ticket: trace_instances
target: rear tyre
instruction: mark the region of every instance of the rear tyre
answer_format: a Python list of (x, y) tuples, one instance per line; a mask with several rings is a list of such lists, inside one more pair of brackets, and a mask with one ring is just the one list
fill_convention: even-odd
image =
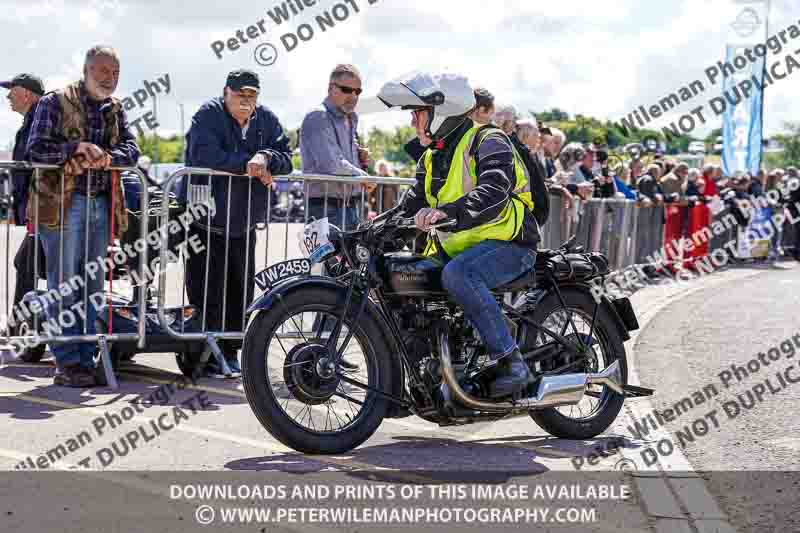
[[(260, 312), (248, 328), (242, 353), (243, 382), (247, 400), (262, 425), (278, 440), (297, 451), (313, 454), (335, 454), (349, 451), (365, 441), (377, 430), (387, 411), (388, 402), (374, 392), (346, 382), (334, 374), (324, 374), (325, 362), (330, 356), (324, 346), (333, 321), (337, 319), (344, 303), (344, 293), (334, 290), (312, 287), (295, 290), (274, 303), (270, 310)], [(354, 334), (343, 351), (347, 361), (360, 367), (358, 372), (342, 372), (346, 377), (377, 390), (389, 391), (392, 377), (390, 355), (391, 351), (385, 341), (382, 329), (366, 311), (357, 322), (346, 316), (339, 339), (339, 349), (343, 346), (348, 330)]]
[[(554, 293), (548, 294), (536, 307), (531, 318), (537, 323), (577, 343), (577, 339), (589, 340), (590, 348), (584, 368), (567, 370), (563, 373), (587, 372), (595, 373), (607, 368), (615, 361), (619, 362), (623, 384), (627, 384), (627, 365), (624, 345), (615, 322), (604, 307), (599, 308), (593, 333), (589, 336), (595, 301), (588, 292), (570, 289), (561, 289), (566, 308), (562, 306)], [(624, 396), (615, 392), (606, 386), (590, 385), (582, 401), (576, 405), (530, 411), (531, 418), (545, 431), (558, 438), (583, 440), (592, 438), (602, 433), (614, 422), (624, 402)], [(552, 340), (548, 337), (529, 328), (525, 328), (524, 336), (520, 344), (523, 352)], [(566, 316), (571, 316), (576, 332), (568, 321)]]

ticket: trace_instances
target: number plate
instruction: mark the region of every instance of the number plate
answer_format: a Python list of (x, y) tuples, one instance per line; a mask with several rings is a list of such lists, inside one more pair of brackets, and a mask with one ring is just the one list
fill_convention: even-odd
[(329, 223), (327, 218), (322, 218), (306, 225), (302, 232), (298, 233), (298, 239), (301, 252), (312, 264), (316, 264), (335, 250), (334, 246), (329, 240)]
[(305, 275), (309, 274), (311, 270), (311, 262), (307, 259), (294, 259), (272, 265), (255, 275), (255, 282), (260, 289), (264, 291), (272, 287), (281, 281), (291, 277)]

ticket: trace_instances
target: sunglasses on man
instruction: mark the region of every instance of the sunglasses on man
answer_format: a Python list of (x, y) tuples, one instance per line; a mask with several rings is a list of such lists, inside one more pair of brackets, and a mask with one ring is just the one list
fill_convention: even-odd
[(338, 89), (344, 93), (349, 95), (354, 93), (358, 96), (362, 95), (363, 90), (360, 88), (355, 88), (347, 86), (340, 85), (338, 84), (334, 84)]

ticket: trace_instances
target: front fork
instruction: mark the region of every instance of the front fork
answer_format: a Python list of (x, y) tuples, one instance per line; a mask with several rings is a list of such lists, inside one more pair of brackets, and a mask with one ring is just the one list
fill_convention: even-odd
[[(332, 358), (332, 363), (338, 368), (345, 349), (349, 343), (354, 333), (353, 328), (349, 328), (346, 336), (340, 348), (337, 349), (338, 342), (343, 323), (353, 302), (353, 296), (356, 290), (359, 290), (362, 294), (353, 323), (358, 323), (364, 311), (368, 298), (369, 286), (366, 274), (368, 265), (362, 264), (358, 271), (353, 271), (351, 277), (345, 301), (340, 315), (326, 344), (328, 354), (335, 354)], [(323, 324), (321, 321), (320, 330), (322, 329)]]

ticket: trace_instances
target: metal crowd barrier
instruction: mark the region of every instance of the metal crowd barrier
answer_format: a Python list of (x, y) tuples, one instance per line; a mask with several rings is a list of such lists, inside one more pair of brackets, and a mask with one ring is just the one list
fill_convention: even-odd
[(731, 211), (728, 207), (724, 207), (716, 213), (712, 213), (711, 220), (712, 227), (724, 227), (723, 230), (717, 233), (713, 233), (709, 243), (709, 252), (719, 249), (723, 249), (727, 243), (738, 240), (738, 230), (739, 226), (727, 223), (733, 215)]
[(783, 226), (779, 243), (787, 255), (793, 254), (797, 254), (796, 245), (798, 228), (796, 224), (792, 224), (790, 220), (785, 220)]
[[(612, 269), (618, 270), (634, 264), (650, 262), (664, 252), (665, 243), (665, 209), (686, 210), (684, 204), (641, 204), (627, 199), (593, 199), (582, 201), (557, 188), (550, 190), (550, 214), (548, 222), (542, 227), (542, 248), (557, 248), (574, 233), (586, 250), (606, 253)], [(230, 206), (231, 191), (234, 186), (252, 198), (254, 178), (198, 168), (184, 168), (171, 175), (163, 184), (165, 195), (169, 195), (183, 182), (187, 196), (187, 210), (194, 204), (210, 200), (213, 182), (225, 182), (219, 191), (227, 191), (226, 210), (221, 216), (227, 229), (233, 217), (240, 217), (247, 227), (256, 227), (255, 233), (247, 232), (243, 237), (246, 242), (245, 263), (250, 264), (250, 239), (255, 239), (257, 244), (252, 253), (256, 260), (251, 273), (258, 272), (269, 265), (301, 255), (295, 237), (302, 225), (289, 222), (254, 224), (251, 202), (242, 210)], [(205, 256), (201, 302), (196, 295), (191, 304), (200, 315), (196, 318), (199, 327), (194, 330), (172, 326), (167, 315), (168, 292), (174, 293), (177, 287), (182, 307), (186, 305), (186, 265), (184, 261), (183, 276), (170, 278), (166, 270), (161, 272), (158, 285), (158, 313), (161, 327), (175, 339), (203, 342), (205, 347), (200, 363), (204, 363), (213, 355), (227, 374), (229, 370), (218, 342), (222, 340), (241, 341), (246, 331), (248, 303), (255, 298), (254, 294), (244, 299), (241, 308), (231, 309), (227, 301), (227, 293), (229, 274), (228, 253), (231, 237), (229, 229), (219, 235), (218, 245), (225, 249), (215, 249), (215, 253), (224, 259), (214, 270), (216, 277), (222, 280), (221, 317), (217, 316), (218, 327), (209, 327), (208, 304), (210, 253)], [(278, 182), (303, 182), (305, 194), (303, 224), (309, 221), (309, 187), (311, 183), (324, 184), (323, 217), (339, 206), (337, 197), (329, 193), (334, 185), (356, 186), (367, 182), (384, 186), (413, 186), (414, 179), (369, 177), (349, 177), (295, 174), (275, 177)], [(350, 196), (349, 206), (356, 208), (358, 220), (364, 218), (367, 192), (361, 190)], [(233, 329), (226, 327), (230, 313), (241, 313), (240, 327)], [(269, 222), (273, 206), (271, 187), (266, 194), (265, 219)], [(202, 222), (207, 243), (211, 241), (211, 215), (209, 211), (206, 220)], [(342, 209), (337, 214), (342, 218), (332, 221), (344, 229), (351, 225)], [(165, 206), (161, 214), (160, 228), (169, 227), (169, 212)], [(166, 261), (167, 237), (162, 233), (161, 261)], [(244, 294), (248, 291), (248, 280), (243, 278), (240, 291)], [(686, 223), (681, 225), (681, 232), (689, 227), (688, 217)], [(378, 212), (383, 211), (379, 199)]]
[[(221, 203), (214, 195), (214, 188), (226, 195), (225, 210), (221, 215), (224, 225), (213, 224), (211, 210), (206, 210), (204, 219), (193, 221), (195, 235), (201, 234), (206, 244), (214, 241), (225, 249), (212, 251), (222, 262), (211, 269), (211, 253), (204, 253), (202, 294), (190, 295), (186, 283), (192, 276), (184, 260), (181, 276), (161, 270), (158, 280), (158, 315), (161, 327), (173, 338), (185, 341), (203, 342), (205, 347), (198, 363), (203, 366), (213, 355), (226, 375), (231, 375), (219, 341), (232, 341), (239, 343), (243, 340), (247, 325), (246, 309), (255, 297), (255, 292), (248, 294), (252, 281), (246, 276), (241, 280), (242, 306), (234, 309), (227, 300), (228, 286), (231, 270), (229, 255), (231, 240), (231, 221), (237, 218), (250, 230), (243, 235), (245, 250), (245, 264), (249, 266), (251, 276), (272, 264), (301, 256), (295, 235), (302, 229), (302, 224), (291, 222), (270, 222), (274, 205), (272, 188), (267, 188), (264, 220), (255, 220), (252, 202), (255, 186), (264, 187), (254, 178), (207, 169), (186, 167), (175, 172), (162, 183), (165, 198), (175, 191), (186, 200), (186, 212), (198, 212), (195, 206), (212, 200), (215, 207)], [(356, 191), (347, 198), (346, 207), (355, 209), (355, 219), (363, 220), (366, 215), (367, 193), (362, 184), (378, 184), (377, 212), (383, 212), (384, 187), (395, 186), (395, 199), (401, 187), (413, 186), (415, 179), (384, 177), (362, 176), (351, 177), (308, 174), (293, 174), (273, 177), (276, 182), (302, 182), (304, 189), (303, 224), (309, 221), (309, 185), (314, 183), (323, 185), (322, 216), (327, 216), (336, 209), (341, 198), (329, 193), (333, 185), (346, 185)], [(193, 322), (182, 321), (178, 327), (174, 326), (167, 313), (170, 297), (180, 299), (180, 308), (187, 308), (187, 298), (194, 311)], [(163, 205), (159, 224), (162, 229), (162, 244), (160, 248), (160, 260), (163, 265), (167, 260), (168, 246), (169, 208)], [(215, 277), (222, 280), (221, 302), (212, 302), (215, 312), (209, 317), (209, 281)], [(330, 221), (344, 230), (353, 229), (352, 220), (348, 222), (347, 209), (339, 209), (340, 217)], [(233, 206), (231, 202), (233, 188), (246, 194), (248, 199), (245, 205)], [(232, 329), (226, 326), (232, 320), (241, 326)], [(184, 239), (189, 239), (189, 227), (184, 227)], [(213, 231), (212, 226), (226, 228), (220, 233)]]
[(656, 252), (662, 248), (664, 241), (663, 225), (664, 223), (664, 208), (663, 204), (652, 204), (648, 205), (640, 204), (636, 204), (636, 221), (634, 226), (635, 242), (632, 256), (634, 264), (644, 264), (650, 260)]
[[(642, 204), (626, 199), (591, 199), (581, 203), (581, 215), (576, 231), (577, 242), (589, 251), (602, 252), (608, 257), (611, 269), (618, 270), (636, 264), (648, 264), (665, 257), (667, 264), (677, 268), (682, 268), (705, 256), (712, 251), (723, 246), (735, 236), (736, 229), (727, 227), (723, 234), (715, 235), (709, 229), (716, 220), (724, 220), (727, 210), (712, 218), (708, 218), (707, 207), (703, 204), (690, 205), (685, 202), (670, 204)], [(684, 238), (698, 238), (691, 252), (684, 245)], [(711, 240), (704, 242), (710, 233)]]
[[(88, 334), (87, 321), (83, 319), (83, 335), (53, 335), (46, 331), (42, 335), (38, 333), (41, 322), (40, 314), (45, 310), (37, 311), (45, 302), (58, 300), (58, 319), (63, 313), (62, 289), (66, 290), (63, 272), (64, 258), (64, 205), (62, 200), (60, 216), (59, 289), (47, 289), (43, 296), (39, 294), (40, 273), (39, 268), (40, 251), (39, 202), (35, 203), (34, 213), (27, 213), (32, 223), (34, 243), (33, 291), (38, 295), (34, 298), (36, 305), (23, 300), (14, 308), (9, 304), (12, 297), (9, 289), (12, 263), (12, 233), (14, 242), (23, 245), (28, 236), (24, 227), (16, 227), (11, 217), (12, 192), (8, 186), (4, 200), (8, 206), (2, 250), (5, 268), (4, 277), (5, 299), (3, 311), (5, 319), (0, 341), (10, 346), (14, 343), (31, 348), (44, 344), (53, 345), (80, 342), (98, 342), (108, 385), (115, 390), (119, 387), (113, 371), (109, 343), (121, 341), (135, 341), (139, 348), (144, 348), (146, 340), (145, 320), (139, 320), (137, 333), (114, 333), (112, 320), (108, 320), (108, 331)], [(8, 170), (12, 181), (14, 171), (32, 171), (32, 186), (38, 189), (42, 170), (60, 170), (62, 191), (64, 187), (64, 172), (61, 166), (14, 161), (0, 161), (0, 169)], [(121, 173), (134, 174), (139, 177), (142, 206), (149, 202), (146, 177), (136, 167), (110, 167), (110, 171), (116, 173), (115, 179), (122, 180)], [(30, 335), (11, 335), (12, 315), (15, 310), (17, 316), (34, 314)], [(89, 269), (85, 268), (82, 276), (84, 317), (90, 298), (87, 292)], [(145, 286), (141, 284), (138, 288), (138, 311), (140, 319), (145, 316)], [(84, 265), (89, 264), (89, 240), (101, 236), (89, 236), (88, 225), (83, 239)], [(144, 269), (147, 262), (147, 248), (138, 255), (140, 269)], [(147, 216), (141, 216), (140, 231), (146, 236)], [(113, 205), (110, 209), (109, 235), (112, 227)], [(87, 183), (86, 198), (90, 196), (90, 179)], [(124, 196), (113, 201), (125, 202)], [(66, 282), (72, 287), (72, 279)], [(104, 300), (107, 294), (103, 288)]]
[[(638, 207), (635, 201), (623, 199), (609, 198), (611, 199), (592, 199), (582, 202), (582, 211), (577, 228), (577, 240), (587, 251), (602, 252), (608, 257), (610, 268), (617, 270), (635, 263), (640, 252), (640, 245), (650, 245), (653, 240), (653, 229), (649, 226), (655, 221), (649, 213), (653, 208)], [(643, 209), (648, 216), (640, 214)]]
[(569, 239), (574, 231), (575, 223), (574, 212), (572, 205), (574, 201), (569, 193), (564, 189), (555, 187), (550, 189), (549, 200), (550, 209), (547, 222), (540, 228), (542, 233), (541, 238), (541, 247), (545, 249), (556, 249)]
[[(369, 212), (365, 184), (378, 185), (375, 210), (379, 215), (384, 209), (384, 187), (390, 187), (396, 203), (401, 189), (413, 185), (415, 179), (365, 176), (351, 177), (295, 174), (275, 177), (278, 183), (302, 182), (304, 195), (302, 223), (288, 215), (283, 222), (270, 222), (277, 202), (273, 188), (267, 186), (263, 206), (253, 205), (253, 194), (264, 194), (253, 187), (263, 187), (255, 178), (200, 168), (183, 168), (170, 175), (162, 184), (164, 201), (158, 214), (159, 266), (156, 279), (158, 323), (170, 338), (204, 347), (196, 365), (204, 365), (212, 355), (226, 374), (230, 374), (220, 341), (242, 343), (249, 318), (245, 312), (256, 296), (252, 276), (268, 266), (301, 255), (296, 237), (310, 217), (310, 202), (322, 202), (322, 217), (338, 210), (339, 219), (330, 221), (346, 230), (353, 224), (342, 205), (353, 209), (356, 220), (363, 220)], [(557, 248), (573, 234), (586, 250), (602, 252), (608, 256), (611, 268), (618, 270), (634, 264), (646, 263), (663, 253), (667, 243), (666, 210), (684, 209), (678, 204), (641, 204), (627, 199), (592, 199), (584, 201), (555, 186), (550, 192), (550, 216), (542, 231), (541, 248)], [(99, 342), (110, 386), (116, 387), (109, 354), (109, 343), (135, 340), (140, 349), (146, 345), (146, 320), (139, 320), (137, 333), (116, 333), (112, 330), (91, 335), (36, 337), (32, 335), (12, 337), (7, 330), (2, 340), (40, 341), (53, 344), (78, 341)], [(137, 168), (118, 168), (138, 177), (141, 187), (142, 216), (140, 222), (140, 235), (147, 235), (151, 224), (146, 177)], [(12, 223), (6, 224), (5, 249), (6, 317), (8, 310)], [(188, 243), (191, 237), (204, 245), (208, 252), (192, 260), (186, 245), (175, 255), (171, 255), (174, 242)], [(232, 246), (243, 246), (245, 275), (238, 280), (230, 263)], [(59, 167), (15, 162), (0, 162), (0, 169), (33, 170), (37, 182), (41, 171)], [(736, 234), (735, 226), (722, 235), (714, 235), (708, 246), (710, 251), (723, 246)], [(147, 315), (146, 287), (142, 283), (137, 289), (136, 307), (141, 318)], [(239, 306), (227, 300), (231, 282), (243, 296)], [(346, 201), (330, 192), (342, 184), (352, 188)], [(231, 222), (237, 220), (249, 229), (240, 235), (231, 235)], [(246, 206), (231, 203), (233, 190), (247, 196)], [(312, 200), (308, 194), (313, 183), (324, 193), (320, 200)], [(692, 221), (690, 217), (674, 228), (674, 234), (683, 234)], [(146, 271), (148, 262), (146, 246), (144, 253), (139, 254), (139, 270)], [(172, 193), (177, 193), (183, 206), (174, 212), (170, 201)], [(784, 241), (794, 243), (790, 225), (783, 234)], [(723, 220), (728, 210), (723, 210), (707, 222)], [(38, 213), (35, 213), (34, 236), (38, 240)], [(175, 314), (172, 308), (179, 300), (182, 313)], [(226, 209), (220, 213), (211, 212), (224, 202)], [(209, 284), (214, 279), (214, 294), (210, 295)], [(223, 224), (213, 224), (212, 215)], [(253, 208), (261, 210), (257, 220)], [(227, 327), (231, 320), (237, 327)], [(179, 268), (170, 268), (177, 261)], [(35, 274), (38, 281), (38, 263)]]

